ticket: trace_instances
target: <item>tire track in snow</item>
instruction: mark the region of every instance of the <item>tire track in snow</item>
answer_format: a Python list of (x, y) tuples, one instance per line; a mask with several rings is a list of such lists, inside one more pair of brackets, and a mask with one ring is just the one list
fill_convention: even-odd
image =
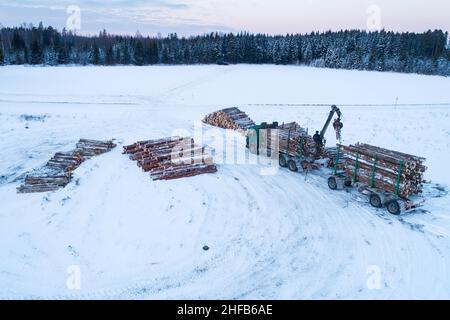
[[(119, 272), (116, 278), (98, 280), (84, 292), (67, 294), (62, 289), (48, 290), (53, 294), (16, 296), (31, 298), (87, 299), (100, 298), (184, 298), (188, 297), (213, 298), (386, 298), (449, 297), (448, 259), (450, 250), (444, 243), (449, 237), (439, 238), (425, 227), (422, 234), (408, 225), (416, 223), (415, 219), (404, 217), (404, 223), (366, 205), (356, 202), (346, 193), (328, 193), (325, 180), (314, 180), (311, 175), (305, 184), (303, 177), (284, 171), (273, 177), (261, 177), (257, 168), (239, 167), (219, 167), (217, 184), (203, 184), (209, 179), (201, 178), (183, 181), (188, 188), (183, 191), (195, 193), (192, 187), (198, 184), (201, 197), (207, 204), (200, 214), (188, 201), (184, 203), (195, 221), (202, 220), (192, 242), (196, 249), (188, 260), (182, 259), (164, 269), (165, 265), (160, 260), (162, 267), (133, 266), (133, 260), (127, 261), (132, 274)], [(151, 99), (145, 107), (124, 109), (110, 117), (77, 110), (72, 122), (67, 114), (50, 124), (50, 140), (71, 141), (81, 132), (101, 136), (113, 133), (128, 141), (165, 134), (179, 125), (184, 126), (182, 118), (200, 118), (191, 111), (183, 113), (174, 108), (169, 110), (178, 113), (176, 117), (168, 112), (159, 117), (164, 108), (172, 107), (161, 102), (153, 105)], [(57, 149), (46, 142), (38, 145), (29, 136), (19, 140), (17, 134), (7, 134), (8, 151), (17, 155), (12, 160), (24, 161), (15, 143), (23, 143), (28, 148), (35, 148), (42, 152)], [(74, 210), (76, 205), (70, 203), (61, 210), (62, 216), (54, 218), (70, 232), (75, 232), (71, 225), (82, 222), (77, 228), (83, 229), (85, 213)], [(382, 271), (383, 290), (371, 291), (366, 288), (366, 266), (372, 264), (379, 265)], [(112, 219), (104, 213), (95, 216), (95, 222), (81, 239), (95, 247), (98, 243), (93, 235)], [(83, 184), (76, 188), (52, 194), (52, 203), (43, 211), (60, 209), (55, 203), (74, 191), (74, 197), (89, 191)], [(114, 172), (110, 178), (97, 177), (97, 189), (107, 188), (108, 184), (121, 183), (129, 188), (124, 173)], [(175, 95), (208, 81), (206, 77), (174, 87), (159, 99)], [(159, 193), (152, 193), (154, 184), (147, 178), (144, 196), (159, 197)], [(104, 210), (104, 200), (92, 196), (92, 206), (98, 211)], [(92, 256), (85, 258), (81, 251), (81, 263), (88, 268), (98, 261)], [(112, 235), (111, 240), (120, 244), (130, 239), (125, 235)], [(46, 129), (35, 130), (37, 140), (46, 136)], [(208, 253), (201, 252), (201, 247), (206, 241), (212, 248)], [(126, 167), (129, 175), (135, 168), (134, 164)], [(120, 219), (140, 219), (123, 214)], [(113, 191), (109, 189), (111, 193), (105, 192), (104, 197), (110, 199)], [(23, 274), (21, 280), (29, 279), (30, 274)], [(224, 193), (217, 195), (215, 186)], [(21, 218), (31, 218), (24, 213)], [(7, 297), (15, 296), (8, 291)], [(136, 255), (142, 253), (136, 249)]]
[[(375, 249), (366, 250), (366, 256), (372, 256), (371, 260), (376, 262), (371, 264), (379, 266), (383, 273), (383, 284), (388, 290), (384, 293), (384, 289), (379, 292), (375, 290), (367, 297), (372, 297), (372, 294), (380, 298), (416, 298), (411, 294), (420, 292), (419, 288), (425, 285), (430, 289), (445, 292), (446, 283), (442, 283), (443, 278), (448, 280), (448, 272), (446, 266), (448, 262), (432, 243), (436, 237), (431, 233), (424, 233), (410, 228), (402, 222), (403, 216), (397, 217), (389, 215), (382, 209), (371, 208), (365, 200), (362, 204), (354, 201), (348, 211), (351, 215), (347, 223), (353, 227), (353, 232), (358, 233), (365, 237), (371, 237), (371, 246)], [(337, 204), (342, 203), (343, 199), (348, 198), (348, 194), (341, 192), (329, 192), (330, 200)], [(310, 176), (310, 182), (320, 190), (327, 189), (325, 179), (315, 176)], [(374, 233), (359, 227), (369, 223), (374, 227)], [(423, 258), (424, 253), (428, 256), (427, 260)], [(354, 223), (356, 218), (362, 223)], [(427, 294), (422, 297), (427, 299)]]
[[(404, 253), (396, 243), (405, 230), (403, 224), (381, 219), (370, 210), (356, 204), (351, 204), (350, 208), (345, 209), (338, 205), (334, 194), (327, 194), (316, 186), (303, 182), (301, 178), (285, 171), (274, 177), (259, 178), (255, 169), (238, 167), (231, 170), (224, 168), (221, 177), (234, 193), (241, 189), (244, 195), (232, 206), (250, 206), (253, 210), (243, 209), (245, 217), (225, 215), (217, 209), (224, 206), (223, 199), (205, 189), (200, 190), (208, 199), (207, 213), (199, 233), (198, 245), (203, 244), (210, 228), (218, 223), (222, 223), (221, 231), (228, 235), (227, 239), (238, 239), (248, 231), (255, 222), (266, 221), (265, 228), (257, 227), (258, 233), (249, 237), (251, 243), (244, 241), (231, 241), (220, 248), (222, 252), (201, 263), (208, 268), (199, 273), (182, 267), (170, 277), (153, 275), (153, 281), (145, 277), (130, 280), (131, 286), (106, 290), (93, 290), (87, 294), (57, 295), (60, 299), (124, 298), (183, 297), (183, 292), (194, 292), (197, 297), (238, 298), (249, 298), (263, 296), (267, 298), (283, 296), (284, 289), (289, 293), (288, 298), (322, 298), (369, 297), (357, 292), (365, 286), (364, 275), (368, 258), (373, 250), (361, 244), (372, 228), (376, 230), (376, 239), (370, 238), (372, 245), (378, 247), (376, 261), (382, 270), (401, 269), (401, 278), (391, 276), (388, 291), (375, 295), (380, 298), (399, 297), (413, 289), (410, 285), (414, 279), (410, 266), (417, 266), (417, 261), (420, 257), (412, 254), (414, 247), (408, 245)], [(292, 281), (297, 289), (276, 282), (283, 278), (285, 283)], [(276, 210), (279, 203), (292, 203), (282, 211)], [(342, 284), (353, 279), (362, 279), (361, 283)], [(317, 211), (317, 203), (326, 203), (324, 207)], [(304, 229), (311, 231), (305, 241)], [(223, 272), (235, 268), (241, 272)], [(214, 287), (206, 286), (214, 278)], [(235, 266), (233, 258), (241, 262)], [(243, 224), (235, 228), (236, 221)], [(257, 257), (252, 250), (260, 251)], [(233, 287), (234, 283), (239, 283), (240, 287)], [(229, 212), (240, 212), (233, 208)], [(229, 251), (239, 255), (228, 255)], [(263, 210), (255, 210), (256, 205)], [(294, 265), (296, 270), (289, 270)], [(290, 191), (286, 193), (286, 185)], [(271, 235), (264, 238), (263, 234)], [(211, 234), (218, 231), (214, 229)]]

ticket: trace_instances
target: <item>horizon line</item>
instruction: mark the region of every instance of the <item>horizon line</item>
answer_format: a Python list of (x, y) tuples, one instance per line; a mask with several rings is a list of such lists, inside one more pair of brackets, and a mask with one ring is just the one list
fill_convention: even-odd
[(340, 33), (338, 32), (355, 32), (378, 33), (382, 32), (398, 34), (424, 34), (428, 32), (438, 32), (440, 31), (446, 34), (448, 39), (450, 40), (450, 33), (448, 30), (440, 29), (434, 29), (430, 28), (419, 32), (415, 31), (402, 31), (384, 28), (377, 30), (369, 30), (361, 28), (357, 28), (333, 30), (332, 29), (324, 30), (314, 30), (307, 32), (293, 32), (281, 34), (282, 33), (274, 33), (252, 32), (247, 30), (233, 31), (212, 31), (188, 35), (182, 35), (182, 33), (174, 32), (165, 33), (159, 32), (151, 34), (152, 33), (147, 33), (143, 34), (139, 29), (134, 32), (116, 32), (112, 33), (108, 32), (106, 28), (101, 29), (96, 32), (83, 32), (79, 33), (79, 30), (70, 30), (65, 27), (61, 28), (55, 27), (50, 24), (46, 25), (41, 21), (37, 26), (33, 23), (23, 22), (17, 25), (4, 26), (0, 21), (0, 29), (4, 28), (8, 28), (12, 29), (17, 28), (38, 28), (41, 23), (44, 28), (50, 27), (60, 33), (61, 33), (65, 30), (76, 36), (87, 37), (95, 37), (106, 31), (106, 35), (115, 36), (124, 36), (133, 37), (154, 38), (167, 37), (171, 35), (176, 35), (182, 38), (188, 38), (213, 34), (226, 35), (237, 35), (241, 34), (260, 35), (275, 37), (283, 37), (295, 35), (300, 35), (305, 36), (313, 34)]

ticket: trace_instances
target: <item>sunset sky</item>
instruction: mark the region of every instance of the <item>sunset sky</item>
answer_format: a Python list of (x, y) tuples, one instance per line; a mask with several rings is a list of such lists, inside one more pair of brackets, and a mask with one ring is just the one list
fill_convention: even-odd
[(80, 7), (81, 28), (77, 33), (88, 34), (96, 33), (104, 28), (113, 33), (133, 34), (138, 30), (143, 34), (154, 35), (158, 33), (166, 34), (170, 32), (186, 35), (215, 31), (247, 31), (273, 34), (302, 33), (317, 31), (347, 29), (367, 29), (367, 21), (375, 15), (374, 7), (379, 14), (380, 26), (388, 30), (419, 32), (434, 29), (450, 30), (450, 1), (446, 0), (84, 0), (0, 0), (0, 23), (4, 26), (15, 26), (25, 22), (37, 24), (41, 21), (46, 25), (51, 25), (61, 29), (65, 27), (69, 14), (67, 8), (74, 5)]

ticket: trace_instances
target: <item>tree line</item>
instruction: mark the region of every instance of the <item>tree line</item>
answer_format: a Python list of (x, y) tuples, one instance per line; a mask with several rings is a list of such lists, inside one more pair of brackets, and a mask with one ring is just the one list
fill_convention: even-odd
[(161, 64), (267, 64), (302, 65), (331, 68), (385, 71), (442, 75), (450, 75), (450, 48), (448, 44), (448, 33), (438, 30), (421, 33), (402, 33), (386, 31), (369, 32), (358, 30), (350, 30), (334, 32), (315, 32), (308, 34), (289, 34), (282, 36), (276, 36), (243, 32), (239, 33), (213, 33), (188, 37), (180, 37), (176, 34), (171, 34), (166, 37), (144, 37), (138, 33), (134, 36), (112, 35), (103, 30), (97, 36), (83, 36), (64, 30), (60, 31), (50, 26), (44, 27), (42, 23), (38, 26), (28, 25), (13, 28), (7, 27), (0, 28), (0, 65), (63, 65), (68, 64), (91, 65), (135, 65), (139, 66)]

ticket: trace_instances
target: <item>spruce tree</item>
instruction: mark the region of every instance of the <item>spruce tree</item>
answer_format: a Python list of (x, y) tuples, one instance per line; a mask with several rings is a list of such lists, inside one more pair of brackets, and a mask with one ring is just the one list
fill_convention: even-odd
[[(149, 64), (155, 64), (159, 63), (159, 59), (158, 48), (156, 41), (152, 41), (150, 44), (149, 49)], [(185, 63), (187, 63), (186, 61)]]
[(114, 54), (112, 46), (109, 46), (106, 51), (105, 60), (105, 64), (108, 65), (114, 65)]
[(63, 44), (61, 44), (58, 50), (58, 56), (57, 60), (58, 64), (67, 64), (70, 62), (69, 59), (69, 51), (67, 47)]
[(4, 59), (5, 59), (4, 55), (3, 44), (0, 40), (0, 65), (4, 65), (5, 63)]
[(16, 51), (23, 50), (23, 49), (25, 46), (24, 40), (23, 39), (17, 30), (13, 33), (13, 37), (11, 43), (12, 49)]
[(169, 51), (167, 47), (164, 47), (162, 51), (161, 59), (161, 63), (166, 64), (170, 63), (169, 62)]
[(91, 56), (91, 60), (92, 64), (97, 65), (101, 64), (100, 63), (100, 51), (98, 46), (96, 45), (98, 44), (94, 44), (92, 48)]
[(31, 49), (31, 59), (30, 63), (33, 65), (43, 64), (43, 53), (41, 48), (40, 45), (37, 40), (35, 40), (32, 42)]
[(145, 56), (144, 49), (143, 45), (141, 41), (137, 41), (137, 42), (134, 49), (134, 56), (133, 63), (138, 66), (140, 66), (144, 65), (145, 60)]
[(120, 64), (122, 63), (121, 52), (119, 45), (114, 51), (115, 53), (114, 60), (115, 64)]
[(131, 58), (128, 43), (124, 43), (122, 49), (122, 59), (121, 64), (125, 65), (129, 65), (131, 62)]
[(36, 64), (44, 63), (52, 65), (71, 63), (100, 65), (129, 64), (141, 65), (162, 63), (169, 64), (224, 63), (256, 63), (299, 64), (351, 69), (389, 71), (450, 75), (450, 49), (448, 45), (448, 34), (438, 30), (421, 33), (410, 33), (350, 31), (331, 32), (277, 36), (244, 33), (234, 34), (223, 34), (213, 33), (181, 39), (175, 33), (165, 37), (121, 36), (112, 36), (104, 30), (97, 36), (87, 37), (74, 34), (65, 30), (59, 32), (51, 27), (44, 27), (41, 23), (38, 27), (22, 26), (18, 28), (0, 28), (0, 63), (23, 64), (27, 63)]

